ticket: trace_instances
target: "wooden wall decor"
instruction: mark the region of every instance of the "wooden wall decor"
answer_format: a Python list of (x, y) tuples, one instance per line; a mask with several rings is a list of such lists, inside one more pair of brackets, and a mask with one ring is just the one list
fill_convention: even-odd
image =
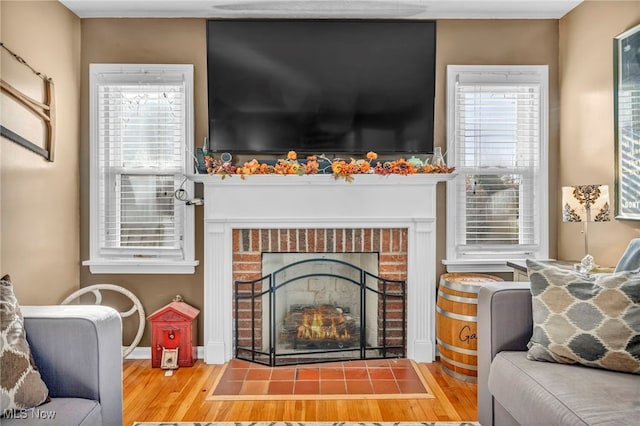
[(37, 71), (28, 64), (24, 59), (13, 52), (0, 42), (0, 46), (4, 49), (20, 63), (26, 66), (36, 75), (43, 80), (44, 86), (44, 100), (41, 102), (23, 93), (0, 77), (0, 90), (42, 121), (45, 125), (45, 133), (44, 140), (40, 143), (28, 140), (27, 137), (20, 134), (18, 129), (10, 129), (11, 123), (4, 123), (0, 124), (0, 135), (40, 155), (52, 163), (54, 159), (55, 135), (55, 96), (53, 80), (45, 75)]

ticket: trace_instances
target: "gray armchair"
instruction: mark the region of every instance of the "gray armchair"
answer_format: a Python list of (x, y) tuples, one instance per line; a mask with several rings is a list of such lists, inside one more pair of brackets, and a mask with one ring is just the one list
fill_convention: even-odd
[(118, 426), (122, 424), (122, 333), (121, 318), (115, 309), (103, 306), (22, 306), (27, 338), (40, 373), (49, 390), (51, 401), (30, 410), (15, 413), (11, 418), (1, 418), (2, 426), (39, 424), (69, 426), (75, 425)]
[[(635, 374), (603, 370), (575, 365), (560, 364), (527, 360), (526, 355), (533, 328), (532, 297), (529, 283), (517, 282), (500, 282), (489, 284), (480, 289), (478, 297), (478, 417), (481, 425), (577, 425), (594, 424), (615, 426), (637, 424), (640, 417), (640, 379)], [(615, 272), (640, 271), (640, 239), (632, 239), (616, 267)]]
[(638, 375), (580, 366), (527, 360), (526, 354), (533, 327), (532, 300), (529, 282), (500, 282), (489, 284), (480, 289), (478, 299), (478, 419), (481, 426), (526, 425), (536, 426), (603, 425), (619, 426), (636, 424), (640, 415), (640, 379)]
[(510, 415), (494, 398), (488, 386), (491, 364), (498, 353), (505, 351), (516, 351), (525, 355), (533, 327), (530, 286), (529, 282), (502, 282), (491, 283), (481, 289), (479, 293), (478, 312), (478, 379), (477, 383), (478, 415), (479, 421), (483, 426), (509, 424), (517, 424)]
[(640, 238), (638, 238), (630, 241), (630, 242), (618, 263), (615, 269), (615, 272), (630, 271), (640, 269)]

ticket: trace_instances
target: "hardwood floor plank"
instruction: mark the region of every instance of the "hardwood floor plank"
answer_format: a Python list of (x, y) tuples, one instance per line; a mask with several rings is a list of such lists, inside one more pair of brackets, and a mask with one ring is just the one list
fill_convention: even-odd
[(427, 369), (436, 383), (434, 387), (440, 389), (444, 392), (444, 397), (440, 399), (449, 403), (450, 407), (447, 406), (448, 412), (446, 413), (447, 417), (451, 416), (450, 408), (462, 417), (458, 420), (471, 420), (475, 421), (477, 418), (477, 385), (474, 383), (465, 382), (457, 379), (449, 375), (443, 371), (439, 363), (434, 363), (430, 364), (422, 364), (421, 367)]
[[(439, 403), (440, 404), (433, 408), (437, 408), (436, 412), (439, 418), (443, 417), (449, 420), (461, 420), (458, 410), (451, 401), (457, 399), (455, 389), (452, 389), (448, 386), (442, 387), (443, 380), (438, 380), (441, 376), (442, 371), (439, 364), (435, 363), (431, 364), (423, 364), (419, 364), (419, 368), (429, 387), (431, 389)], [(474, 409), (478, 410), (475, 406)]]
[(222, 401), (205, 400), (222, 370), (222, 366), (205, 364), (200, 360), (192, 367), (175, 370), (173, 376), (165, 377), (165, 370), (150, 367), (150, 360), (125, 360), (123, 369), (124, 385), (124, 425), (132, 425), (134, 421), (217, 421), (222, 422), (247, 421), (399, 421), (477, 421), (477, 386), (454, 378), (443, 372), (438, 362), (416, 364), (435, 397), (431, 399), (359, 399), (277, 400), (243, 401), (238, 400)]

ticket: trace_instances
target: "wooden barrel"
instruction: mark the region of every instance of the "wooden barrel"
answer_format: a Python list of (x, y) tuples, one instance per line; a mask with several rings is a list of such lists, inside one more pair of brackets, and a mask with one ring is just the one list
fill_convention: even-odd
[(466, 273), (448, 273), (442, 275), (437, 295), (436, 318), (436, 340), (441, 364), (444, 370), (452, 376), (468, 382), (476, 382), (477, 376), (477, 296), (481, 287), (488, 283), (503, 280), (498, 277), (484, 274)]

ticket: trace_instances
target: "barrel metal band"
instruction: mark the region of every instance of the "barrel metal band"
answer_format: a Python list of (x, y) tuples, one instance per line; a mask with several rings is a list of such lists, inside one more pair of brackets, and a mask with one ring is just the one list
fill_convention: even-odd
[(448, 288), (452, 290), (453, 290), (472, 293), (478, 293), (480, 288), (479, 286), (468, 285), (456, 283), (451, 283), (447, 280), (441, 279), (440, 282), (440, 286)]
[(477, 322), (477, 316), (471, 316), (458, 314), (443, 310), (443, 309), (438, 306), (436, 306), (436, 311), (446, 317), (450, 318), (464, 321)]
[(438, 297), (442, 297), (442, 298), (450, 301), (470, 304), (477, 305), (477, 298), (470, 298), (453, 295), (451, 295), (447, 293), (442, 292), (441, 290), (438, 290)]
[(476, 356), (477, 354), (477, 350), (465, 349), (450, 345), (442, 341), (441, 339), (437, 338), (436, 340), (438, 344), (439, 344), (446, 349), (455, 352), (468, 355)]
[(442, 363), (441, 367), (444, 371), (453, 377), (463, 381), (473, 383), (477, 383), (477, 378), (474, 376), (469, 376), (462, 374), (459, 373), (448, 368), (443, 364)]
[(474, 365), (468, 364), (453, 360), (445, 356), (441, 353), (439, 355), (441, 359), (454, 366), (470, 370), (471, 371), (477, 371), (477, 365)]

